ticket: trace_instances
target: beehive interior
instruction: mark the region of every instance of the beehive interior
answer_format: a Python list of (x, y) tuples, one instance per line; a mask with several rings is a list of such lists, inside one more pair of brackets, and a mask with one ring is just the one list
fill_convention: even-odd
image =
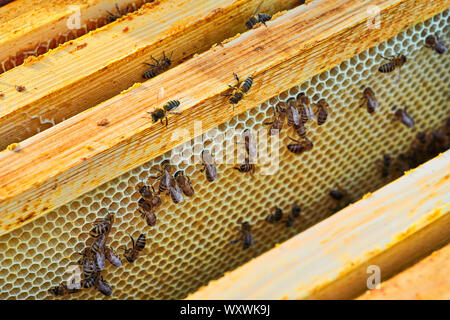
[[(136, 210), (139, 196), (134, 187), (137, 183), (148, 178), (150, 168), (171, 157), (170, 152), (126, 173), (69, 203), (20, 228), (0, 237), (0, 299), (54, 299), (47, 290), (67, 278), (66, 269), (80, 258), (75, 252), (82, 250), (93, 221), (106, 215), (109, 210), (116, 212), (116, 221), (110, 235), (110, 246), (117, 250), (123, 245), (129, 246), (128, 233), (136, 237), (142, 232), (147, 234), (147, 247), (134, 264), (124, 263), (124, 267), (118, 268), (108, 265), (103, 274), (114, 289), (111, 299), (168, 299), (183, 298), (202, 286), (329, 216), (334, 203), (328, 196), (328, 191), (339, 187), (348, 191), (356, 199), (384, 185), (377, 162), (384, 152), (394, 156), (411, 145), (417, 132), (441, 125), (450, 112), (448, 87), (450, 62), (449, 54), (440, 55), (423, 46), (426, 35), (437, 32), (445, 42), (449, 35), (449, 9), (424, 23), (420, 23), (393, 38), (346, 61), (218, 127), (216, 135), (235, 129), (261, 129), (272, 117), (272, 105), (304, 91), (310, 98), (317, 94), (329, 102), (331, 108), (328, 122), (321, 127), (307, 122), (308, 136), (314, 143), (313, 150), (299, 156), (289, 153), (285, 147), (289, 142), (287, 135), (295, 136), (291, 129), (281, 131), (280, 170), (274, 175), (246, 175), (233, 170), (231, 165), (218, 165), (219, 179), (212, 183), (206, 181), (200, 165), (187, 165), (183, 163), (183, 152), (193, 149), (197, 156), (204, 149), (204, 142), (197, 139), (180, 147), (172, 158), (172, 164), (190, 175), (196, 192), (195, 196), (175, 206), (166, 196), (162, 209), (157, 210), (158, 224), (149, 228)], [(277, 206), (287, 212), (295, 202), (302, 207), (302, 218), (297, 220), (290, 229), (281, 224), (272, 226), (264, 222), (270, 208)], [(378, 55), (391, 55), (403, 53), (410, 59), (402, 69), (399, 82), (395, 83), (395, 74), (381, 74), (376, 71), (383, 60)], [(235, 228), (240, 220), (249, 221), (253, 227), (255, 245), (248, 250), (229, 244), (237, 235)], [(382, 108), (370, 116), (362, 105), (361, 85), (372, 87)], [(415, 129), (410, 129), (390, 118), (393, 106), (402, 107), (407, 106), (416, 123)], [(102, 294), (92, 288), (64, 298), (73, 299), (105, 299)]]

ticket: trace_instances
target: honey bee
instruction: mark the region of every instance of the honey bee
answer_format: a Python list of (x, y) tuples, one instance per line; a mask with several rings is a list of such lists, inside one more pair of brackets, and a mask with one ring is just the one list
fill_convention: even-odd
[(151, 112), (146, 111), (151, 115), (152, 123), (157, 123), (155, 122), (160, 121), (162, 125), (163, 123), (163, 119), (167, 120), (166, 121), (166, 128), (168, 125), (168, 119), (167, 115), (170, 114), (180, 114), (182, 113), (172, 112), (170, 111), (176, 108), (181, 104), (178, 100), (172, 100), (164, 104), (162, 108), (158, 108)]
[(256, 168), (255, 164), (251, 163), (250, 162), (247, 156), (245, 163), (237, 167), (234, 167), (234, 169), (235, 169), (242, 173), (246, 173), (250, 172), (253, 175), (256, 169)]
[(203, 150), (201, 155), (203, 168), (201, 171), (205, 171), (206, 179), (210, 182), (211, 182), (217, 179), (218, 175), (217, 174), (217, 168), (216, 168), (214, 160), (210, 153), (206, 150)]
[(380, 56), (384, 59), (389, 61), (389, 62), (384, 64), (379, 67), (379, 72), (384, 73), (389, 73), (393, 71), (397, 68), (399, 68), (406, 63), (407, 59), (406, 56), (402, 55), (398, 55), (397, 57), (393, 56), (388, 57)]
[(117, 15), (112, 13), (108, 11), (107, 12), (109, 15), (107, 19), (107, 22), (110, 23), (115, 21), (121, 17), (129, 13), (130, 11), (129, 5), (128, 7), (127, 5), (125, 12), (122, 13), (120, 8), (116, 2), (116, 9), (118, 14)]
[(90, 288), (95, 285), (98, 279), (98, 274), (96, 274), (96, 275), (85, 279), (82, 284), (84, 288)]
[(255, 159), (255, 158), (257, 154), (257, 146), (256, 146), (254, 137), (251, 134), (248, 128), (245, 131), (244, 129), (243, 136), (242, 134), (244, 141), (245, 149), (250, 159)]
[(406, 127), (410, 128), (414, 127), (415, 122), (414, 121), (412, 117), (407, 113), (407, 108), (409, 107), (405, 107), (402, 111), (402, 109), (398, 109), (395, 113), (394, 115), (395, 119), (399, 121), (405, 125)]
[(440, 42), (438, 34), (434, 34), (436, 35), (430, 35), (426, 38), (425, 42), (427, 47), (434, 49), (438, 54), (443, 54), (447, 52), (448, 50), (445, 45)]
[(343, 209), (352, 203), (351, 197), (349, 195), (345, 190), (331, 190), (329, 193), (330, 197), (338, 204), (336, 206), (330, 209), (330, 210), (333, 214)]
[(236, 240), (231, 241), (231, 244), (235, 244), (239, 242), (243, 242), (243, 250), (247, 249), (254, 244), (254, 240), (252, 235), (251, 232), (251, 227), (249, 223), (247, 222), (242, 222), (240, 229), (238, 226), (238, 230), (241, 234), (241, 236)]
[(175, 204), (180, 203), (184, 201), (182, 191), (176, 182), (171, 172), (171, 166), (168, 160), (166, 160), (161, 164), (162, 170), (155, 168), (153, 168), (161, 173), (159, 176), (150, 177), (153, 179), (159, 179), (159, 193), (163, 192), (167, 190), (170, 195), (172, 200)]
[(106, 234), (110, 231), (115, 219), (114, 214), (115, 213), (109, 213), (106, 218), (97, 220), (93, 223), (94, 227), (93, 228), (90, 232), (89, 234), (93, 237), (98, 237), (104, 234)]
[(272, 16), (270, 14), (262, 13), (258, 13), (259, 10), (264, 0), (258, 5), (251, 18), (246, 22), (246, 26), (248, 29), (252, 29), (256, 24), (261, 23), (265, 25), (267, 28), (266, 22), (270, 20), (271, 20)]
[(264, 125), (270, 125), (269, 131), (269, 135), (271, 136), (276, 135), (280, 133), (283, 127), (285, 121), (286, 115), (286, 109), (285, 109), (279, 104), (276, 105), (278, 106), (274, 107), (273, 107), (275, 119), (271, 122), (265, 122)]
[(239, 78), (237, 74), (233, 73), (234, 76), (237, 82), (236, 86), (227, 85), (233, 90), (233, 93), (229, 94), (225, 94), (224, 96), (230, 97), (229, 101), (233, 106), (233, 110), (235, 106), (244, 96), (251, 88), (253, 82), (253, 78), (251, 76), (247, 78), (241, 83)]
[(111, 295), (113, 291), (111, 287), (106, 280), (103, 279), (103, 277), (100, 277), (97, 282), (97, 287), (98, 291), (105, 295), (105, 296), (109, 296)]
[(286, 112), (287, 116), (287, 120), (288, 126), (290, 126), (295, 127), (300, 125), (301, 120), (299, 112), (297, 108), (297, 103), (296, 99), (292, 98), (290, 98), (287, 102), (287, 110)]
[(119, 256), (117, 256), (113, 249), (109, 247), (105, 247), (105, 254), (106, 258), (112, 265), (116, 267), (120, 267), (122, 266), (122, 262)]
[(295, 154), (300, 154), (307, 151), (311, 150), (313, 148), (313, 144), (310, 140), (306, 138), (301, 141), (296, 140), (290, 137), (288, 138), (297, 143), (293, 144), (288, 144), (287, 147), (289, 151)]
[(372, 89), (368, 87), (364, 89), (363, 93), (364, 99), (365, 99), (368, 113), (371, 114), (380, 107), (375, 97), (375, 95)]
[(287, 227), (291, 227), (296, 219), (300, 216), (301, 209), (300, 206), (299, 206), (295, 204), (292, 208), (292, 209), (285, 222), (285, 226)]
[(66, 284), (62, 283), (57, 286), (49, 289), (48, 291), (54, 295), (57, 296), (62, 296), (75, 293), (80, 291), (80, 289), (78, 288), (69, 289)]
[(309, 119), (316, 120), (316, 118), (313, 110), (311, 106), (309, 97), (306, 96), (305, 93), (301, 92), (296, 96), (297, 104), (300, 110), (301, 119), (303, 123), (306, 123)]
[(101, 271), (104, 270), (105, 264), (105, 255), (104, 248), (106, 240), (106, 236), (104, 234), (98, 238), (94, 242), (91, 247), (91, 249), (94, 253), (94, 259), (95, 265), (97, 270)]
[(319, 126), (325, 123), (327, 119), (328, 115), (328, 113), (327, 109), (329, 106), (327, 102), (323, 99), (322, 99), (318, 101), (317, 106), (317, 123)]
[(157, 218), (153, 210), (149, 210), (151, 211), (140, 211), (141, 213), (142, 218), (145, 219), (146, 222), (148, 226), (155, 226), (157, 222)]
[(91, 257), (87, 258), (83, 258), (82, 268), (83, 272), (83, 275), (85, 279), (91, 277), (97, 272), (97, 268), (94, 262)]
[(283, 216), (283, 213), (281, 209), (277, 207), (276, 207), (274, 212), (269, 214), (266, 218), (265, 221), (271, 224), (273, 224), (282, 220)]
[(133, 238), (130, 234), (129, 236), (132, 242), (132, 248), (128, 249), (129, 248), (124, 248), (124, 255), (127, 260), (129, 263), (133, 263), (138, 257), (140, 251), (142, 251), (145, 247), (146, 243), (146, 239), (145, 234), (141, 234), (135, 242)]
[(15, 85), (15, 87), (16, 91), (20, 92), (24, 92), (26, 89), (26, 87), (22, 85)]
[(331, 197), (335, 200), (339, 201), (343, 199), (346, 195), (346, 192), (342, 190), (331, 190), (329, 193), (330, 197)]
[(182, 170), (178, 170), (174, 175), (176, 183), (179, 185), (182, 191), (186, 196), (191, 197), (194, 195), (194, 190), (191, 184), (190, 179), (188, 176), (186, 176)]
[(158, 207), (162, 204), (162, 200), (156, 192), (153, 186), (148, 186), (141, 182), (136, 185), (136, 188), (142, 197), (139, 201), (138, 203), (141, 209), (145, 211)]
[(157, 60), (152, 55), (151, 58), (155, 63), (156, 64), (144, 63), (145, 64), (151, 68), (149, 69), (143, 73), (142, 77), (145, 79), (149, 79), (155, 77), (160, 74), (168, 70), (171, 65), (172, 61), (171, 60), (173, 52), (171, 53), (170, 57), (166, 57), (164, 50), (163, 52), (163, 56), (161, 60)]
[(388, 154), (384, 154), (383, 157), (381, 168), (381, 174), (383, 178), (387, 178), (388, 177), (391, 175), (391, 164), (392, 162), (391, 158)]

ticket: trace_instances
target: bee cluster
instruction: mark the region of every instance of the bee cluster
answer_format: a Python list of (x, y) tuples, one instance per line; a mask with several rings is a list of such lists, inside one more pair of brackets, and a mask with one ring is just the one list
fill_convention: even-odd
[[(320, 126), (326, 123), (330, 107), (326, 100), (316, 96), (311, 99), (303, 91), (294, 98), (278, 102), (273, 108), (273, 120), (266, 123), (270, 137), (281, 132), (286, 122), (298, 138), (287, 137), (294, 142), (286, 146), (291, 153), (298, 155), (313, 149), (313, 143), (307, 136), (307, 125), (310, 120)], [(135, 187), (140, 196), (137, 210), (148, 226), (153, 227), (158, 221), (156, 213), (163, 203), (164, 195), (170, 197), (174, 204), (182, 203), (185, 197), (193, 197), (195, 193), (191, 180), (181, 169), (173, 173), (172, 165), (168, 161), (164, 161), (159, 168), (155, 167), (150, 170), (157, 171), (155, 176), (150, 175), (146, 183), (140, 181)], [(115, 267), (122, 267), (122, 260), (107, 244), (108, 236), (114, 221), (114, 214), (109, 214), (106, 218), (96, 221), (90, 234), (94, 239), (93, 243), (81, 252), (82, 258), (77, 262), (82, 266), (83, 272), (82, 288), (86, 288), (94, 287), (106, 296), (112, 295), (112, 288), (101, 274), (105, 267), (106, 260)], [(402, 154), (393, 161), (389, 155), (384, 155), (381, 166), (383, 177), (392, 178), (398, 173), (406, 171), (448, 149), (450, 138), (450, 117), (444, 126), (430, 133), (422, 132), (417, 135), (417, 144), (410, 153)], [(277, 207), (264, 219), (265, 223), (273, 225), (284, 225), (289, 228), (298, 220), (304, 219), (299, 205), (294, 204), (288, 215), (284, 215), (282, 209)], [(242, 82), (237, 74), (233, 73), (236, 84), (228, 86), (232, 93), (225, 94), (233, 108), (248, 94), (252, 87), (254, 79), (251, 75)], [(244, 164), (233, 168), (242, 173), (254, 173), (256, 169), (254, 162), (256, 155), (256, 145), (248, 129), (243, 134), (246, 155)], [(146, 63), (150, 68), (141, 76), (145, 79), (153, 78), (169, 69), (172, 63), (172, 53), (168, 58), (163, 50), (163, 55), (160, 61), (151, 56), (153, 63)], [(130, 235), (131, 248), (124, 248), (124, 258), (130, 263), (136, 262), (146, 245), (146, 236), (142, 232), (136, 240)], [(172, 111), (180, 106), (180, 101), (173, 100), (149, 113), (153, 123), (159, 122), (168, 126), (168, 114), (179, 114)], [(239, 236), (231, 244), (241, 243), (244, 251), (255, 244), (250, 221), (243, 221), (237, 229)], [(213, 182), (219, 177), (214, 159), (210, 152), (204, 150), (201, 154), (202, 169), (208, 182)], [(333, 213), (338, 212), (355, 200), (344, 190), (339, 189), (328, 192), (336, 205), (329, 210)], [(375, 92), (370, 87), (362, 88), (362, 99), (368, 113), (372, 114), (380, 108)], [(389, 61), (378, 68), (379, 72), (388, 73), (400, 68), (407, 60), (405, 55), (385, 57)], [(414, 121), (405, 108), (396, 110), (392, 117), (410, 129), (414, 126)], [(261, 3), (245, 25), (250, 29), (258, 23), (266, 24), (272, 17), (268, 14), (258, 13)], [(440, 54), (448, 51), (436, 35), (426, 38), (426, 45)], [(81, 288), (70, 288), (62, 282), (59, 286), (49, 289), (52, 294), (59, 296), (79, 292)], [(117, 7), (118, 15), (110, 14), (110, 20), (113, 21), (128, 12), (128, 7), (124, 13)]]

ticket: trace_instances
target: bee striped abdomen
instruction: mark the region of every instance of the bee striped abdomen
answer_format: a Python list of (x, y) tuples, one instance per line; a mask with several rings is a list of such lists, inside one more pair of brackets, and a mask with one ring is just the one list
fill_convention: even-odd
[(253, 170), (255, 166), (254, 164), (246, 163), (238, 167), (234, 167), (234, 169), (238, 170), (240, 172), (245, 173), (249, 172)]
[(177, 100), (173, 100), (169, 101), (163, 105), (164, 110), (168, 111), (172, 110), (176, 108), (180, 105), (180, 102)]
[(389, 62), (385, 64), (384, 64), (379, 67), (379, 72), (383, 73), (387, 73), (392, 72), (395, 68), (395, 67), (393, 62)]
[(250, 89), (252, 85), (253, 81), (253, 79), (252, 77), (248, 77), (242, 84), (240, 89), (241, 89), (242, 92), (247, 93)]

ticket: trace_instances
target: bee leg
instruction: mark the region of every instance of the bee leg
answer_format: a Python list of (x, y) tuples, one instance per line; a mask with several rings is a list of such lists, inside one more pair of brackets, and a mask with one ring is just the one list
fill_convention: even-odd
[(238, 75), (235, 73), (233, 73), (234, 76), (237, 82), (237, 87), (239, 87), (240, 81)]
[(116, 2), (116, 6), (115, 4), (116, 8), (116, 9), (120, 16), (122, 16), (122, 14), (120, 8)]
[(168, 117), (165, 117), (166, 123), (166, 129), (168, 126)]
[(236, 240), (230, 241), (230, 245), (231, 243), (232, 245), (236, 244), (241, 240), (238, 239)]
[(268, 27), (264, 21), (261, 21), (262, 25), (263, 24), (267, 29)]
[(148, 65), (149, 66), (154, 68), (159, 66), (148, 63), (144, 62), (144, 64)]
[(157, 65), (154, 67), (159, 67), (160, 66), (160, 62), (152, 56), (151, 55), (151, 59), (155, 61)]

